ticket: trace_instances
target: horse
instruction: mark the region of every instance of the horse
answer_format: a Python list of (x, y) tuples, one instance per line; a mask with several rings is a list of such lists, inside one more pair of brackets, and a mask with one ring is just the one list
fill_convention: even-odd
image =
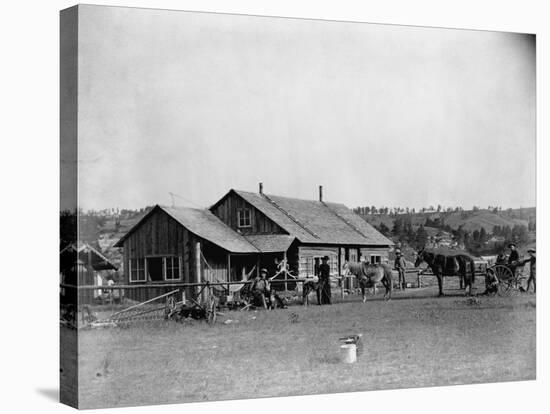
[[(417, 256), (414, 267), (418, 267), (422, 262), (426, 262), (432, 271), (433, 274), (437, 277), (439, 290), (439, 296), (444, 296), (443, 289), (443, 276), (460, 276), (460, 286), (462, 289), (462, 281), (464, 281), (464, 288), (467, 296), (471, 295), (472, 286), (475, 280), (475, 267), (473, 259), (469, 256), (465, 254), (447, 255), (426, 251), (424, 248), (417, 252)], [(470, 275), (468, 272), (468, 264), (470, 268)]]
[(366, 288), (374, 288), (374, 293), (376, 296), (376, 286), (380, 281), (386, 289), (384, 296), (384, 300), (390, 300), (393, 288), (392, 283), (392, 270), (390, 266), (382, 263), (374, 264), (363, 262), (348, 262), (346, 261), (344, 265), (344, 277), (351, 273), (357, 277), (362, 294), (363, 299), (363, 303), (366, 302)]

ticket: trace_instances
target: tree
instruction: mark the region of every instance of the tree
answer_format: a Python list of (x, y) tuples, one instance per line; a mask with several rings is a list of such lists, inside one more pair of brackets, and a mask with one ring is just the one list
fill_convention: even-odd
[(416, 233), (415, 241), (418, 248), (425, 246), (428, 241), (428, 234), (422, 225), (421, 224)]
[(403, 219), (401, 218), (396, 218), (393, 225), (392, 232), (393, 235), (399, 237), (404, 231), (404, 226)]
[(390, 230), (387, 225), (383, 222), (381, 222), (378, 229), (382, 234), (386, 236), (390, 234)]
[(528, 231), (526, 226), (522, 225), (514, 225), (511, 232), (512, 234), (512, 240), (517, 243), (522, 244), (523, 244), (527, 243), (528, 239)]
[(487, 233), (484, 227), (482, 227), (479, 233), (478, 243), (483, 244), (487, 241)]

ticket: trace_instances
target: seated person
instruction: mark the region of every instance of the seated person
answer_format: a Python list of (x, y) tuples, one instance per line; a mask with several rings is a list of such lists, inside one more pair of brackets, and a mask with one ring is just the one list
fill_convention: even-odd
[(257, 305), (262, 306), (266, 309), (271, 306), (270, 295), (269, 283), (266, 278), (267, 278), (267, 271), (264, 267), (260, 271), (260, 275), (256, 277), (252, 283), (251, 288), (251, 292), (254, 304)]
[(507, 258), (503, 251), (500, 253), (499, 253), (496, 259), (496, 264), (503, 264), (507, 263)]
[(482, 294), (487, 295), (492, 295), (497, 293), (498, 291), (498, 287), (499, 281), (497, 277), (496, 276), (495, 272), (491, 271), (487, 271), (486, 273), (485, 280), (486, 289), (484, 293)]

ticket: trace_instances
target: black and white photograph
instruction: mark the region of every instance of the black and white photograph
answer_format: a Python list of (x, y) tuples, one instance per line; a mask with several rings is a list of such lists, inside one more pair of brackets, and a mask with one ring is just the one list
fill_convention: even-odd
[(82, 408), (204, 401), (524, 380), (536, 379), (536, 152), (535, 35), (529, 34), (81, 5), (61, 11), (62, 134), (61, 139), (61, 351), (79, 349), (76, 357), (61, 359), (61, 399)]
[(531, 34), (81, 5), (61, 11), (61, 77), (62, 95), (60, 259), (61, 351), (79, 349), (74, 358), (61, 358), (61, 401), (84, 408), (238, 399), (536, 379), (536, 141), (535, 36)]
[[(48, 117), (57, 133), (30, 114), (15, 125), (35, 136), (27, 145), (30, 185), (21, 181), (11, 199), (25, 211), (25, 227), (11, 214), (18, 238), (5, 236), (18, 255), (5, 254), (16, 268), (5, 271), (6, 296), (13, 302), (4, 312), (18, 328), (4, 340), (26, 356), (5, 351), (20, 367), (6, 378), (35, 384), (34, 396), (61, 408), (135, 410), (129, 407), (185, 404), (178, 409), (208, 408), (225, 411), (380, 411), (409, 406), (419, 411), (459, 412), (483, 410), (535, 412), (533, 396), (541, 386), (544, 274), (537, 294), (537, 254), (544, 253), (541, 135), (541, 43), (538, 19), (513, 26), (513, 17), (453, 20), (439, 9), (406, 19), (407, 8), (384, 19), (377, 9), (354, 12), (346, 3), (327, 12), (322, 5), (293, 10), (262, 5), (243, 8), (185, 1), (178, 3), (137, 1), (101, 5), (57, 2), (44, 17), (56, 31), (43, 55), (21, 47), (10, 61), (30, 54), (39, 77), (44, 54), (52, 54), (54, 82)], [(27, 93), (38, 90), (21, 65)], [(47, 139), (57, 159), (33, 142)], [(40, 214), (46, 213), (55, 232), (44, 228)], [(3, 176), (29, 180), (11, 171)], [(45, 181), (52, 170), (54, 186)]]

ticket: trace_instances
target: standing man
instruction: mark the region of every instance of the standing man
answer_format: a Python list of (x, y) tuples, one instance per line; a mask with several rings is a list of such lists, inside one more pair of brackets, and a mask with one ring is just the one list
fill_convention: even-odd
[(394, 264), (395, 269), (398, 271), (399, 275), (398, 281), (399, 287), (400, 289), (405, 290), (406, 288), (405, 272), (406, 266), (406, 262), (403, 256), (400, 251), (396, 251), (396, 256)]
[(325, 255), (322, 259), (322, 263), (319, 267), (319, 275), (318, 298), (318, 304), (331, 304), (331, 297), (330, 274), (330, 266), (328, 263), (329, 257)]
[(530, 249), (527, 251), (529, 255), (530, 256), (528, 260), (530, 271), (530, 275), (527, 282), (526, 292), (528, 292), (531, 284), (532, 282), (533, 284), (534, 293), (536, 293), (536, 253), (535, 249)]

